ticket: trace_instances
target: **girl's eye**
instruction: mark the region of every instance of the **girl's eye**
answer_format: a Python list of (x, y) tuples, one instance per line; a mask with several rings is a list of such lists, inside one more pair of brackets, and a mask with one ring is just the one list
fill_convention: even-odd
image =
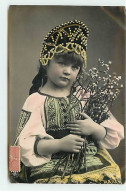
[(65, 63), (61, 61), (57, 62), (62, 66), (65, 66)]
[(79, 66), (75, 65), (71, 67), (73, 68), (71, 69), (75, 70), (79, 70), (81, 68)]

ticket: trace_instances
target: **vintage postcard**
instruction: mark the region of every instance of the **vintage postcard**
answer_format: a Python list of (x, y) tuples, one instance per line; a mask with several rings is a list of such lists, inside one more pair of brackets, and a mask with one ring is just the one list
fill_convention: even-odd
[(125, 148), (124, 125), (124, 93), (125, 37), (125, 8), (121, 6), (47, 6), (10, 5), (8, 12), (8, 119), (8, 175), (10, 183), (32, 183), (75, 184), (123, 184), (125, 181)]

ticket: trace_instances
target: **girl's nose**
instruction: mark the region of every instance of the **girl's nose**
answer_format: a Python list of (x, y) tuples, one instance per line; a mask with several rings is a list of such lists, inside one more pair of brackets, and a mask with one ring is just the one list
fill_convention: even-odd
[(71, 71), (71, 68), (68, 66), (64, 68), (64, 71), (63, 71), (65, 75), (70, 75)]

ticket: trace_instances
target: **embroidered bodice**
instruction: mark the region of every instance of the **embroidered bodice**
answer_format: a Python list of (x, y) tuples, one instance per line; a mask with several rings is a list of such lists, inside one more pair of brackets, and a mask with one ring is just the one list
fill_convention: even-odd
[(64, 137), (64, 136), (69, 134), (69, 132), (66, 128), (66, 124), (68, 121), (72, 121), (77, 120), (81, 111), (81, 104), (79, 100), (74, 96), (70, 97), (71, 96), (60, 98), (56, 98), (51, 96), (47, 96), (45, 100), (45, 106), (44, 104), (46, 122), (46, 126), (45, 128), (47, 133), (55, 138), (60, 138)]

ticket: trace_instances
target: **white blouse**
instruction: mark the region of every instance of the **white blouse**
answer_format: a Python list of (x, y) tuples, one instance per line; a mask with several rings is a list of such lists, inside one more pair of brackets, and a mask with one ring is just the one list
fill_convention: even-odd
[[(29, 118), (26, 123), (22, 128), (20, 133), (16, 140), (15, 145), (19, 145), (20, 147), (21, 160), (24, 164), (26, 166), (38, 166), (43, 164), (46, 163), (51, 160), (51, 155), (47, 155), (39, 156), (35, 154), (34, 149), (35, 142), (38, 137), (42, 139), (54, 139), (54, 138), (46, 133), (45, 128), (46, 124), (44, 112), (44, 104), (46, 97), (45, 95), (42, 95), (37, 92), (29, 96), (26, 100), (22, 109), (26, 113), (24, 114), (30, 115)], [(123, 127), (111, 114), (109, 118), (100, 124), (107, 129), (107, 133), (104, 139), (100, 140), (99, 143), (100, 145), (107, 149), (112, 149), (116, 148), (119, 144), (120, 140), (124, 138), (124, 129)]]

